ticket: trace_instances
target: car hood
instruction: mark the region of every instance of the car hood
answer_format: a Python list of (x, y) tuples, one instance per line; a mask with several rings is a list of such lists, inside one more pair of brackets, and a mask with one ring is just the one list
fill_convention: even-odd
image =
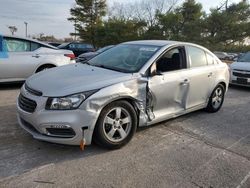
[(43, 96), (48, 96), (52, 97), (61, 96), (65, 96), (70, 95), (76, 93), (98, 89), (124, 81), (132, 79), (132, 74), (124, 73), (119, 72), (97, 67), (87, 65), (83, 64), (71, 64), (73, 65), (68, 65), (54, 68), (44, 71), (38, 73), (32, 76), (28, 79), (26, 81), (27, 86), (35, 90), (41, 91), (43, 94)]
[(241, 70), (250, 71), (250, 62), (235, 62), (233, 63), (232, 63), (230, 67), (232, 68), (230, 69), (237, 69)]

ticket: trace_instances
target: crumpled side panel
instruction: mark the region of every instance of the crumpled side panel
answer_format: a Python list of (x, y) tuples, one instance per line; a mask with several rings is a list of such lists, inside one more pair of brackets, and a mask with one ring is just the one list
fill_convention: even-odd
[[(136, 106), (139, 112), (139, 126), (145, 126), (148, 120), (149, 120), (148, 116), (146, 112), (147, 104), (147, 85), (148, 81), (147, 78), (135, 78), (135, 79), (113, 85), (107, 87), (102, 89), (85, 101), (83, 108), (87, 111), (91, 112), (96, 115), (96, 121), (101, 111), (105, 106), (113, 101), (124, 98), (129, 99), (131, 99)], [(94, 130), (94, 127), (91, 127), (92, 130)], [(92, 124), (94, 126), (96, 122)]]

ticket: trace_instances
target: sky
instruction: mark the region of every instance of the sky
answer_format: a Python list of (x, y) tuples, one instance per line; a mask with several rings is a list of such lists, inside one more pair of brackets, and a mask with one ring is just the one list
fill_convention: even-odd
[[(53, 35), (57, 38), (62, 38), (69, 37), (69, 33), (74, 31), (73, 24), (66, 19), (71, 16), (70, 15), (69, 11), (73, 6), (75, 2), (74, 0), (0, 0), (0, 34), (10, 34), (8, 26), (16, 26), (18, 29), (16, 35), (21, 36), (25, 36), (25, 26), (24, 22), (28, 22), (28, 35), (38, 35), (39, 33), (43, 33), (46, 35)], [(202, 3), (204, 10), (208, 11), (211, 7), (215, 7), (220, 4), (224, 0), (196, 0), (201, 3)], [(115, 2), (122, 2), (133, 1), (131, 0), (107, 0), (108, 4), (111, 5)], [(228, 0), (231, 2), (238, 2), (241, 0)], [(181, 2), (184, 0), (180, 0)]]

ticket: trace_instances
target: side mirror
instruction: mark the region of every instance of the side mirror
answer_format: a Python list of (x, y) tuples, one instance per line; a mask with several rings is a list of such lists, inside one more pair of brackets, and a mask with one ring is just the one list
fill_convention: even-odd
[(157, 71), (156, 64), (155, 62), (151, 67), (150, 71), (150, 75), (151, 77), (156, 76), (164, 75), (159, 71)]
[(154, 76), (159, 76), (164, 75), (159, 71), (155, 70), (151, 72), (151, 76), (153, 77)]

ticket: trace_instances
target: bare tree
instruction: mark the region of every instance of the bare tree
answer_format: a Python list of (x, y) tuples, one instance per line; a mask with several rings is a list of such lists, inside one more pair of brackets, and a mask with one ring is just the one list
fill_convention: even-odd
[(179, 0), (153, 0), (155, 1), (149, 0), (141, 0), (136, 2), (122, 3), (114, 3), (112, 7), (111, 7), (109, 11), (111, 17), (112, 16), (119, 17), (127, 19), (136, 19), (140, 21), (146, 21), (148, 25), (148, 26), (152, 26), (156, 24), (157, 20), (156, 18), (156, 14), (159, 13), (161, 14), (169, 12), (175, 7)]
[(9, 29), (12, 35), (14, 35), (15, 31), (16, 33), (17, 31), (18, 30), (16, 26), (8, 26)]
[(220, 10), (224, 8), (227, 10), (228, 9), (229, 1), (230, 0), (224, 0), (221, 4), (221, 5), (217, 7), (217, 10)]

